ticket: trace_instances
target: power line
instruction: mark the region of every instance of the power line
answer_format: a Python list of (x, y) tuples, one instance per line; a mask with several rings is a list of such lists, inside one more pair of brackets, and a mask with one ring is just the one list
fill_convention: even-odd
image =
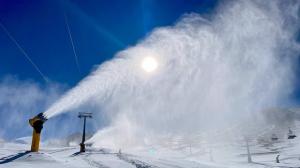
[(21, 46), (11, 34), (7, 29), (2, 23), (1, 21), (0, 24), (1, 27), (7, 35), (15, 44), (20, 51), (25, 57), (32, 65), (35, 69), (41, 76), (47, 83), (48, 81), (48, 80), (44, 74), (43, 74), (39, 68), (33, 61)]
[(79, 64), (78, 57), (76, 52), (74, 43), (70, 28), (68, 20), (66, 13), (64, 13), (65, 21), (68, 33), (72, 47), (72, 48), (74, 55), (75, 61), (79, 74), (81, 74), (81, 72)]

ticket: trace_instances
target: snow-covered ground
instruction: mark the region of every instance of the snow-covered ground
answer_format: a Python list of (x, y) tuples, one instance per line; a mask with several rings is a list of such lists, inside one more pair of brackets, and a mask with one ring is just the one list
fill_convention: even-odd
[[(86, 153), (78, 153), (79, 147), (55, 147), (43, 144), (39, 153), (35, 153), (27, 152), (31, 144), (19, 143), (19, 141), (9, 142), (0, 141), (0, 168), (28, 168), (26, 167), (34, 168), (81, 168), (85, 167), (108, 168), (221, 168), (219, 167), (236, 168), (251, 167), (255, 168), (266, 167), (300, 167), (300, 148), (299, 137), (292, 140), (283, 139), (273, 142), (250, 143), (250, 150), (252, 154), (253, 163), (247, 163), (246, 146), (242, 143), (236, 143), (219, 145), (215, 144), (206, 149), (196, 146), (183, 146), (175, 148), (159, 147), (148, 147), (123, 151), (117, 151), (106, 149), (88, 147)], [(279, 155), (280, 163), (276, 163), (276, 156)]]
[(23, 167), (33, 167), (54, 168), (69, 168), (93, 167), (100, 168), (133, 168), (137, 167), (139, 168), (162, 167), (216, 167), (214, 166), (210, 166), (207, 164), (203, 164), (183, 159), (168, 159), (153, 157), (142, 156), (131, 154), (115, 152), (109, 150), (89, 148), (86, 153), (78, 154), (78, 148), (76, 147), (55, 148), (51, 147), (41, 149), (39, 153), (34, 153), (26, 152), (29, 146), (28, 145), (11, 143), (6, 143), (2, 145), (0, 152), (0, 167), (10, 168)]
[[(300, 168), (300, 136), (293, 139), (288, 139), (287, 134), (288, 128), (281, 130), (275, 129), (272, 127), (269, 129), (265, 128), (259, 136), (248, 138), (248, 142), (252, 160), (252, 163), (248, 163), (248, 159), (246, 142), (243, 137), (236, 136), (234, 131), (229, 132), (223, 131), (223, 134), (219, 133), (210, 140), (204, 140), (207, 135), (203, 136), (202, 134), (186, 137), (177, 137), (167, 136), (161, 139), (154, 145), (124, 149), (114, 149), (87, 147), (86, 153), (79, 153), (79, 146), (73, 144), (79, 144), (81, 134), (74, 134), (62, 139), (49, 140), (41, 143), (40, 152), (36, 153), (28, 152), (31, 141), (31, 137), (23, 137), (7, 142), (0, 139), (0, 168), (30, 168), (81, 168), (85, 167), (106, 168), (263, 168), (267, 167), (296, 168)], [(298, 122), (291, 128), (296, 135), (300, 135), (300, 123)], [(222, 135), (229, 133), (231, 138), (221, 140)], [(271, 139), (275, 137), (271, 134), (276, 134), (277, 140)], [(278, 157), (280, 163), (276, 163), (276, 157)]]

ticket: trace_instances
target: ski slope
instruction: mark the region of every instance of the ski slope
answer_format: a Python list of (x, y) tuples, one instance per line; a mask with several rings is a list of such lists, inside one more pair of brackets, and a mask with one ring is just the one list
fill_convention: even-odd
[[(245, 168), (251, 167), (256, 168), (274, 167), (291, 168), (300, 167), (300, 145), (297, 138), (292, 140), (279, 140), (275, 142), (257, 143), (252, 142), (250, 147), (253, 163), (247, 163), (247, 159), (246, 148), (243, 142), (219, 145), (214, 144), (209, 150), (196, 146), (193, 147), (181, 145), (176, 148), (168, 148), (160, 146), (134, 149), (126, 151), (113, 151), (115, 150), (88, 147), (86, 153), (78, 153), (80, 147), (58, 147), (42, 145), (40, 152), (36, 153), (27, 152), (31, 144), (18, 143), (16, 142), (0, 142), (0, 168), (42, 168), (82, 168), (86, 167), (99, 168)], [(278, 154), (280, 155), (280, 163), (276, 163), (275, 159)]]
[(37, 153), (27, 153), (25, 149), (29, 147), (28, 146), (21, 144), (6, 143), (2, 147), (0, 151), (0, 167), (11, 168), (21, 167), (25, 168), (29, 167), (34, 168), (34, 167), (53, 168), (82, 168), (86, 167), (105, 168), (147, 168), (154, 167), (152, 168), (160, 167), (164, 168), (175, 167), (181, 168), (182, 167), (216, 167), (214, 166), (210, 166), (207, 164), (203, 164), (190, 161), (183, 160), (176, 160), (160, 159), (153, 157), (142, 157), (137, 155), (129, 154), (117, 153), (107, 150), (101, 149), (97, 149), (89, 148), (86, 153), (81, 154), (77, 154), (78, 148), (73, 147), (59, 148), (49, 148), (43, 149)]

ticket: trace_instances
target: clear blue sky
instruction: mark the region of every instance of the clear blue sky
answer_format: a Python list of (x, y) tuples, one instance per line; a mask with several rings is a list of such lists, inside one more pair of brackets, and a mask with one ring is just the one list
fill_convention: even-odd
[[(100, 64), (104, 61), (113, 57), (116, 52), (136, 43), (145, 36), (155, 27), (174, 24), (179, 17), (185, 13), (195, 12), (200, 13), (210, 13), (215, 7), (218, 1), (210, 0), (0, 0), (0, 21), (24, 49), (32, 60), (46, 77), (53, 81), (66, 84), (73, 86), (84, 77), (92, 70), (94, 65)], [(8, 74), (16, 75), (21, 79), (32, 79), (41, 83), (44, 82), (40, 75), (32, 65), (22, 54), (16, 46), (2, 29), (0, 29), (0, 78)], [(64, 12), (67, 16), (68, 20), (78, 58), (79, 70), (76, 65), (75, 59), (65, 23)]]

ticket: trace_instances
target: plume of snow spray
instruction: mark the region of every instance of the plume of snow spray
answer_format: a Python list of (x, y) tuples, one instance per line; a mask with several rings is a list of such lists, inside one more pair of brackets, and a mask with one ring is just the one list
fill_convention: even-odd
[(95, 100), (101, 102), (105, 100), (109, 97), (121, 86), (128, 86), (134, 84), (134, 82), (137, 82), (136, 75), (141, 76), (142, 74), (137, 71), (141, 71), (141, 63), (143, 58), (137, 58), (138, 55), (148, 56), (152, 56), (152, 52), (145, 49), (141, 51), (135, 56), (118, 56), (112, 60), (103, 64), (95, 71), (90, 75), (83, 80), (75, 87), (69, 91), (50, 107), (44, 114), (48, 119), (54, 116), (77, 108), (85, 103), (90, 100), (92, 101)]
[[(233, 127), (245, 122), (253, 121), (262, 117), (259, 111), (266, 108), (276, 106), (293, 91), (293, 63), (295, 59), (295, 53), (299, 48), (295, 40), (295, 33), (299, 25), (298, 19), (299, 5), (297, 1), (228, 1), (207, 20), (196, 14), (190, 14), (183, 17), (175, 26), (156, 29), (150, 36), (135, 46), (118, 53), (114, 59), (101, 65), (98, 69), (72, 89), (44, 113), (49, 118), (56, 115), (76, 108), (88, 101), (100, 102), (103, 110), (109, 112), (112, 119), (111, 126), (99, 132), (90, 140), (97, 146), (121, 147), (140, 144), (147, 144), (154, 141), (161, 135), (190, 135), (216, 128)], [(146, 72), (141, 69), (141, 63), (144, 57), (150, 57), (155, 59), (158, 65), (156, 71)]]

